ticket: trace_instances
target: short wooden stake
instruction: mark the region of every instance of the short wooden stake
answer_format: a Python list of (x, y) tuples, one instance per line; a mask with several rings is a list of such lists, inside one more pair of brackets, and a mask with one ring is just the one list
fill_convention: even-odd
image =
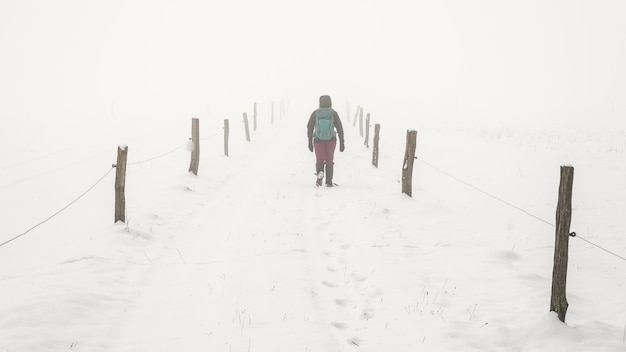
[(128, 146), (118, 146), (117, 155), (116, 171), (115, 192), (115, 223), (120, 221), (125, 223), (125, 183), (126, 173)]
[(245, 130), (246, 141), (250, 142), (250, 138), (249, 125), (248, 120), (247, 113), (244, 112), (243, 115), (243, 119)]
[(200, 152), (199, 137), (199, 118), (192, 118), (192, 135), (191, 139), (193, 144), (193, 149), (191, 152), (191, 159), (189, 169), (188, 171), (193, 173), (194, 175), (198, 175), (199, 159)]
[(560, 320), (564, 323), (568, 305), (566, 294), (566, 286), (568, 259), (568, 249), (570, 233), (572, 195), (574, 167), (570, 166), (561, 166), (561, 172), (556, 218), (555, 247), (550, 310), (556, 312)]
[(415, 154), (416, 146), (416, 141), (417, 131), (413, 130), (407, 130), (405, 154), (402, 171), (402, 192), (412, 197), (412, 177)]
[(224, 155), (228, 157), (229, 155), (229, 121), (228, 119), (224, 119)]
[(376, 167), (378, 167), (379, 153), (379, 140), (380, 128), (380, 124), (375, 124), (375, 128), (373, 142), (374, 143), (373, 147), (373, 151), (372, 164)]
[(366, 148), (369, 148), (369, 139), (370, 121), (370, 113), (368, 113), (366, 117), (365, 128), (365, 137), (364, 144)]

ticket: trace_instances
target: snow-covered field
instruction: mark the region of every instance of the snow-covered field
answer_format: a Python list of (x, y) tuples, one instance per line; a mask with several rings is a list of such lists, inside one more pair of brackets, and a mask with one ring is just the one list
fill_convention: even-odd
[[(105, 176), (97, 185), (70, 207), (18, 239), (0, 246), (0, 352), (9, 351), (326, 351), (626, 351), (626, 261), (577, 238), (571, 238), (567, 296), (570, 304), (565, 325), (549, 309), (554, 239), (554, 221), (560, 165), (575, 166), (572, 232), (622, 257), (626, 255), (626, 229), (622, 220), (626, 202), (626, 129), (617, 124), (597, 129), (590, 124), (561, 126), (422, 121), (413, 117), (381, 122), (381, 152), (379, 169), (371, 167), (371, 153), (339, 105), (346, 129), (346, 152), (336, 154), (336, 188), (314, 188), (313, 156), (306, 148), (305, 123), (314, 106), (293, 106), (285, 117), (270, 125), (266, 113), (247, 144), (239, 118), (231, 118), (230, 157), (222, 156), (222, 119), (201, 118), (201, 166), (197, 177), (187, 173), (190, 152), (185, 148), (190, 132), (190, 118), (143, 120), (88, 119), (60, 129), (57, 121), (1, 121), (0, 212), (0, 243), (15, 237), (60, 210)], [(122, 143), (129, 145), (129, 164), (127, 176), (127, 223), (113, 224), (114, 170), (116, 147)], [(419, 130), (412, 199), (401, 194), (400, 178), (405, 132), (409, 128)], [(510, 206), (463, 183), (459, 179), (515, 206)]]

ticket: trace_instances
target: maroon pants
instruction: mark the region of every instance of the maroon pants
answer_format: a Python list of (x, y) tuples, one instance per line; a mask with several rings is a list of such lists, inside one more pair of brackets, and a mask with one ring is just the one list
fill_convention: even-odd
[(314, 144), (315, 153), (316, 157), (316, 161), (317, 165), (324, 165), (324, 164), (332, 166), (334, 163), (334, 153), (336, 146), (336, 140), (329, 141), (316, 141)]

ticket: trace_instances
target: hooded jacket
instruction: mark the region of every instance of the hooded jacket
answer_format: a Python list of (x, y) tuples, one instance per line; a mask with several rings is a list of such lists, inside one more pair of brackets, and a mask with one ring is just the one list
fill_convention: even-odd
[[(339, 138), (340, 145), (344, 145), (344, 132), (343, 128), (342, 123), (336, 111), (333, 108), (334, 124), (337, 134), (336, 138), (331, 139), (337, 141), (337, 137)], [(307, 134), (309, 142), (313, 141), (315, 144), (318, 140), (313, 140), (313, 134), (314, 128), (316, 121), (316, 114), (314, 110), (308, 122), (307, 127)], [(332, 108), (332, 101), (330, 96), (326, 95), (322, 95), (319, 99), (319, 108)]]

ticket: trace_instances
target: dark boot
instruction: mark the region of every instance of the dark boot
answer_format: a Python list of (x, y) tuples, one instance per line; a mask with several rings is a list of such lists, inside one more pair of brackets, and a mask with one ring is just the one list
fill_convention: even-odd
[(317, 163), (316, 164), (316, 174), (319, 174), (320, 171), (324, 172), (324, 164), (325, 166), (324, 162), (319, 162)]
[(324, 164), (323, 162), (321, 163), (316, 163), (316, 184), (318, 187), (322, 185), (324, 176)]
[(327, 163), (326, 168), (326, 185), (332, 187), (333, 185), (333, 170), (334, 166), (332, 165), (328, 165)]

